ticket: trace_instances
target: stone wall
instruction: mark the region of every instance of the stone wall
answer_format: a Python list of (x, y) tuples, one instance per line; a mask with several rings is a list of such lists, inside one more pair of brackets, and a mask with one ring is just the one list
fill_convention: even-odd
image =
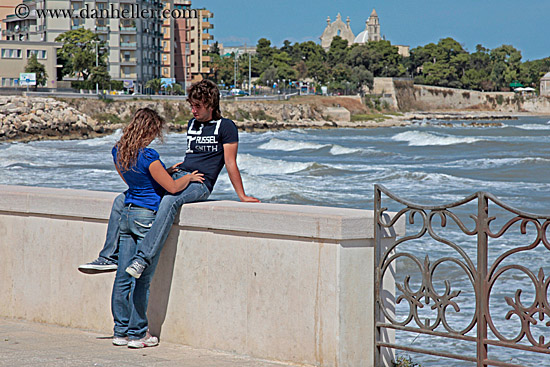
[(48, 138), (70, 138), (75, 139), (92, 137), (103, 131), (102, 127), (93, 119), (64, 102), (49, 98), (31, 98), (12, 96), (0, 97), (0, 140), (32, 140)]
[[(152, 284), (149, 307), (150, 331), (165, 341), (300, 364), (336, 367), (373, 366), (374, 342), (373, 266), (374, 262), (373, 211), (322, 207), (222, 201), (208, 201), (184, 205), (167, 240)], [(95, 258), (103, 242), (110, 208), (114, 193), (0, 185), (0, 316), (93, 330), (112, 336), (112, 318), (109, 303), (114, 274), (86, 275), (77, 272), (78, 265)], [(404, 235), (404, 221), (396, 225), (397, 235)]]
[[(436, 110), (472, 110), (505, 112), (510, 113), (519, 112), (550, 113), (550, 99), (547, 97), (534, 97), (522, 96), (513, 92), (484, 92), (451, 88), (421, 85), (416, 85), (394, 80), (394, 89), (397, 102), (399, 109), (404, 111), (413, 110), (427, 111)], [(389, 82), (385, 80), (385, 84), (380, 84), (388, 88)]]

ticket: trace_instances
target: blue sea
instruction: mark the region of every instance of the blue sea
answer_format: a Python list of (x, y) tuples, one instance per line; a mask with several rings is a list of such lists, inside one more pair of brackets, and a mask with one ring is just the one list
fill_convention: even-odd
[[(488, 191), (509, 205), (526, 212), (550, 215), (550, 117), (521, 117), (516, 120), (497, 121), (501, 126), (474, 127), (463, 121), (453, 121), (450, 126), (431, 120), (417, 121), (410, 126), (367, 129), (299, 129), (280, 131), (240, 133), (238, 162), (247, 194), (257, 197), (264, 202), (342, 207), (373, 210), (373, 184), (382, 184), (399, 196), (410, 201), (430, 205), (441, 205), (457, 201), (477, 191)], [(0, 164), (4, 173), (0, 176), (0, 184), (38, 186), (109, 191), (123, 191), (126, 187), (114, 170), (110, 150), (120, 135), (120, 131), (112, 135), (96, 139), (67, 141), (44, 141), (25, 143), (0, 143)], [(186, 147), (186, 135), (172, 133), (167, 135), (164, 144), (153, 143), (167, 166), (181, 161)], [(522, 351), (498, 351), (492, 354), (505, 362), (536, 366), (550, 364), (547, 357), (533, 357)], [(225, 170), (221, 175), (210, 198), (218, 200), (237, 200)], [(439, 345), (427, 336), (417, 335), (397, 335), (398, 343), (427, 349)], [(440, 344), (441, 350), (462, 354), (471, 354), (475, 349), (465, 347), (463, 342), (453, 341)], [(424, 366), (442, 366), (442, 358), (402, 352)], [(474, 305), (463, 301), (461, 309), (452, 319), (459, 324), (469, 322)], [(509, 289), (512, 297), (525, 275), (510, 276), (510, 282), (497, 286), (499, 292)], [(547, 249), (536, 256), (526, 257), (537, 270), (541, 266), (549, 274), (544, 261), (550, 257)], [(503, 300), (493, 308), (501, 316), (504, 327), (514, 336), (513, 328), (504, 317), (509, 308)], [(449, 271), (445, 276), (457, 285), (468, 287), (468, 280), (458, 272)], [(499, 241), (498, 246), (506, 249), (515, 246), (516, 234)], [(538, 325), (540, 334), (549, 339), (548, 317)], [(447, 255), (446, 249), (439, 247), (429, 250), (431, 258)], [(398, 282), (402, 273), (415, 268), (398, 264)], [(458, 238), (461, 234), (451, 227), (449, 237)], [(408, 313), (402, 303), (397, 309), (398, 315)], [(473, 365), (466, 362), (452, 362), (454, 366)], [(528, 300), (529, 292), (525, 291), (521, 300)], [(461, 312), (470, 312), (470, 318), (462, 316)], [(472, 290), (461, 293), (465, 298)]]

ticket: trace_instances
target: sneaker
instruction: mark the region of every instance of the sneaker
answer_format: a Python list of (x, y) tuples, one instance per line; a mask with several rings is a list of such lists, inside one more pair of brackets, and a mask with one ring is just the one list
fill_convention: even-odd
[(78, 269), (81, 272), (87, 274), (94, 274), (106, 272), (112, 272), (117, 270), (117, 264), (110, 260), (100, 257), (95, 260), (89, 263), (84, 264), (79, 266)]
[(124, 346), (128, 345), (128, 337), (124, 337), (114, 336), (112, 340), (112, 344), (116, 346)]
[(147, 334), (144, 338), (135, 340), (129, 340), (127, 344), (129, 348), (139, 349), (140, 348), (157, 346), (159, 342), (157, 337), (153, 336), (151, 336), (148, 332)]
[(141, 274), (142, 274), (146, 267), (147, 266), (143, 265), (137, 261), (134, 261), (124, 270), (133, 277), (137, 279), (140, 278)]

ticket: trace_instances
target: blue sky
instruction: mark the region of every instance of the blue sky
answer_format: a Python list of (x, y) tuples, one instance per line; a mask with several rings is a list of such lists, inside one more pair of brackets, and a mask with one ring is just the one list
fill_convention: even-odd
[(494, 48), (504, 44), (511, 44), (522, 52), (523, 60), (532, 60), (550, 56), (550, 0), (370, 0), (316, 0), (310, 1), (294, 0), (193, 0), (192, 7), (197, 9), (205, 7), (214, 13), (213, 23), (215, 28), (211, 32), (218, 41), (226, 45), (256, 44), (258, 39), (265, 37), (279, 47), (285, 39), (295, 42), (302, 42), (312, 40), (317, 42), (326, 25), (327, 15), (333, 21), (340, 12), (344, 21), (349, 15), (351, 28), (355, 35), (364, 30), (366, 20), (374, 7), (380, 17), (381, 33), (394, 44), (410, 45), (411, 48), (432, 42), (436, 43), (441, 38), (452, 37), (472, 53), (479, 42), (486, 48)]

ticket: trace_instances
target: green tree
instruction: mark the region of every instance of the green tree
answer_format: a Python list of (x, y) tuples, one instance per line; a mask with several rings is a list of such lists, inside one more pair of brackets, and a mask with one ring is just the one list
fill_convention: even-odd
[(543, 59), (523, 62), (520, 66), (520, 75), (519, 80), (524, 84), (532, 87), (539, 88), (540, 86), (540, 80), (546, 73), (550, 71), (550, 57), (548, 57)]
[(89, 79), (90, 83), (94, 85), (98, 85), (100, 89), (104, 89), (108, 86), (110, 85), (111, 78), (105, 66), (99, 66), (93, 68)]
[(335, 36), (332, 41), (329, 50), (327, 54), (327, 60), (330, 66), (332, 67), (338, 64), (343, 63), (346, 61), (348, 50), (348, 41), (344, 39), (339, 36)]
[(361, 65), (353, 67), (350, 80), (352, 84), (353, 90), (363, 95), (364, 94), (363, 89), (365, 87), (372, 89), (373, 85), (374, 77), (371, 71), (367, 70), (365, 66)]
[(156, 95), (161, 89), (164, 84), (162, 82), (160, 78), (157, 78), (147, 81), (145, 87), (153, 90)]
[(59, 35), (54, 41), (63, 43), (62, 48), (58, 50), (58, 61), (62, 66), (61, 72), (63, 76), (75, 76), (79, 79), (87, 80), (96, 64), (96, 48), (98, 51), (97, 61), (99, 66), (106, 66), (107, 53), (101, 51), (105, 49), (105, 42), (101, 41), (96, 34), (89, 30), (80, 27), (80, 29), (68, 31)]
[(352, 67), (363, 66), (372, 73), (375, 77), (395, 77), (404, 74), (406, 70), (402, 63), (402, 57), (399, 55), (397, 47), (391, 45), (390, 41), (372, 41), (362, 45), (354, 45), (351, 49), (348, 56), (348, 62)]
[(489, 90), (485, 88), (494, 88), (493, 84), (490, 80), (490, 76), (492, 65), (491, 66), (490, 50), (484, 47), (479, 43), (476, 47), (476, 52), (469, 55), (469, 59), (464, 72), (461, 78), (461, 81), (464, 88), (479, 90)]
[(225, 57), (217, 55), (212, 55), (212, 62), (211, 66), (212, 70), (212, 80), (218, 84), (233, 84), (234, 66), (234, 57)]
[(36, 73), (36, 84), (34, 88), (36, 90), (38, 86), (45, 86), (47, 83), (47, 79), (48, 77), (45, 66), (39, 62), (38, 62), (36, 54), (33, 53), (31, 57), (29, 58), (26, 66), (25, 67), (25, 73)]
[(490, 55), (492, 63), (491, 80), (495, 83), (497, 88), (503, 89), (507, 89), (510, 83), (519, 78), (520, 67), (521, 63), (521, 52), (510, 45), (503, 45), (492, 50), (491, 51)]
[(171, 95), (180, 95), (184, 94), (183, 92), (183, 88), (180, 84), (174, 83), (173, 83), (168, 86), (165, 87), (165, 91)]
[(412, 50), (410, 60), (407, 61), (407, 69), (410, 75), (416, 76), (415, 81), (419, 83), (459, 88), (462, 87), (462, 83), (461, 78), (465, 73), (469, 60), (468, 52), (454, 39), (449, 38), (440, 39), (437, 44), (431, 43), (427, 45), (418, 47)]

